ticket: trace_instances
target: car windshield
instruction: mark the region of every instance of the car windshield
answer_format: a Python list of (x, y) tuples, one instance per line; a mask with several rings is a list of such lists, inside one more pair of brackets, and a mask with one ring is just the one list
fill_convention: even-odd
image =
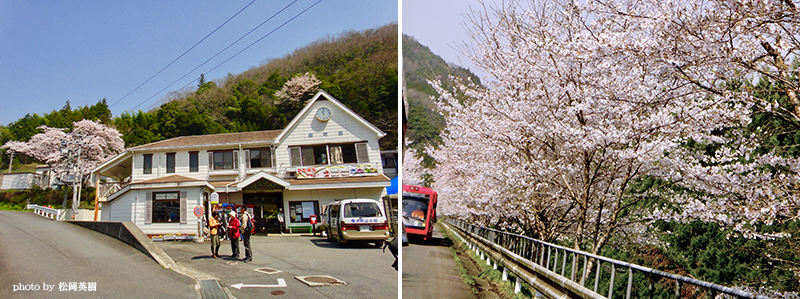
[(367, 217), (379, 217), (382, 215), (376, 203), (346, 203), (344, 209), (344, 217), (348, 218)]
[(423, 221), (426, 219), (426, 215), (428, 212), (428, 200), (416, 197), (404, 197), (402, 202), (403, 206), (403, 217), (409, 219), (415, 219)]

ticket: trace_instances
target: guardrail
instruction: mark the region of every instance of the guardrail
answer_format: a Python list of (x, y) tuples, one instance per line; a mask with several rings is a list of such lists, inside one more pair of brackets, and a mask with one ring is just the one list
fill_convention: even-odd
[(59, 220), (58, 219), (60, 215), (60, 210), (42, 206), (35, 204), (30, 204), (25, 208), (29, 209), (33, 209), (35, 214), (39, 215), (43, 217), (55, 220)]
[[(495, 269), (497, 261), (504, 265), (503, 277), (505, 281), (507, 270), (522, 278), (536, 289), (551, 298), (559, 298), (568, 293), (584, 298), (612, 298), (618, 269), (624, 269), (627, 274), (626, 299), (630, 299), (635, 275), (649, 280), (649, 298), (653, 298), (654, 282), (664, 278), (675, 282), (675, 298), (681, 298), (681, 286), (687, 284), (707, 289), (711, 298), (715, 298), (718, 294), (725, 294), (741, 298), (749, 298), (764, 299), (768, 297), (650, 268), (613, 259), (553, 244), (532, 238), (479, 226), (455, 219), (445, 219), (446, 224), (457, 228), (464, 236), (455, 234), (461, 239), (467, 242), (468, 246), (476, 251), (481, 258), (486, 255), (487, 264), (490, 264), (490, 257), (495, 258)], [(597, 294), (600, 281), (608, 283), (609, 289), (605, 296)], [(590, 281), (592, 272), (594, 272), (593, 289), (589, 289), (584, 285)], [(520, 291), (520, 280), (516, 280), (515, 293)], [(591, 268), (587, 272), (587, 264)]]

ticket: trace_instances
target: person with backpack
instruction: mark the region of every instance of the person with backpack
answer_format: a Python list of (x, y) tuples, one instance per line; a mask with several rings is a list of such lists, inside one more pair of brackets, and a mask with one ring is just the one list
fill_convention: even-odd
[(252, 262), (252, 251), (250, 239), (251, 235), (255, 232), (255, 227), (252, 216), (250, 214), (245, 208), (241, 214), (241, 233), (245, 249), (245, 257), (243, 260), (245, 263)]
[(236, 212), (231, 210), (228, 214), (229, 216), (228, 227), (229, 235), (231, 243), (232, 253), (231, 258), (235, 259), (239, 259), (239, 250), (238, 241), (241, 235), (240, 230), (241, 225), (240, 222), (236, 216)]

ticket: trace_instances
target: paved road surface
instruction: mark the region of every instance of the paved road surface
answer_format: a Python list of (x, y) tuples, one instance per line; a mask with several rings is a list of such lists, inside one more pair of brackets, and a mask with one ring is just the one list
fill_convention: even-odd
[(410, 242), (410, 245), (402, 248), (402, 270), (403, 298), (413, 299), (420, 298), (475, 298), (468, 285), (462, 281), (458, 267), (454, 261), (448, 247), (453, 242), (444, 238), (440, 230), (441, 226), (437, 225), (434, 229), (433, 237), (427, 241)]
[[(0, 211), (0, 274), (0, 298), (196, 298), (195, 283), (192, 279), (163, 268), (153, 260), (141, 252), (111, 237), (67, 223), (49, 220), (29, 212)], [(89, 283), (96, 283), (96, 291), (59, 291), (59, 283), (65, 283), (68, 288), (70, 282), (75, 282), (77, 286), (89, 288)], [(38, 285), (39, 291), (14, 291), (14, 285)], [(54, 289), (50, 292), (42, 289), (42, 284), (52, 285)]]
[[(199, 243), (189, 242), (156, 242), (160, 248), (179, 264), (213, 276), (219, 279), (222, 286), (227, 287), (232, 295), (237, 298), (254, 298), (275, 297), (272, 291), (283, 291), (282, 298), (381, 298), (394, 299), (398, 298), (398, 272), (391, 267), (394, 259), (391, 253), (367, 244), (354, 244), (343, 248), (321, 237), (313, 237), (309, 235), (287, 235), (271, 234), (267, 236), (255, 236), (251, 238), (251, 244), (254, 251), (254, 259), (252, 263), (245, 263), (227, 258), (215, 259), (210, 258), (210, 242)], [(341, 285), (310, 287), (294, 278), (298, 276), (313, 276), (316, 275), (328, 275), (348, 283)], [(237, 289), (231, 286), (240, 283), (255, 285), (278, 285), (278, 278), (283, 279), (287, 286), (278, 288), (246, 288)], [(230, 243), (225, 240), (220, 248), (220, 255), (231, 255)], [(274, 274), (266, 274), (254, 270), (266, 267), (282, 271)], [(240, 257), (244, 256), (243, 250)]]

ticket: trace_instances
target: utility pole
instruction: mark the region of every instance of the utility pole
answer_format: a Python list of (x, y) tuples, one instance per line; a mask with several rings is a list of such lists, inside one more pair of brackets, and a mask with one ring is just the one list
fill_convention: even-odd
[(73, 195), (72, 216), (72, 220), (75, 220), (75, 216), (76, 216), (79, 204), (79, 200), (80, 192), (81, 188), (82, 176), (80, 172), (80, 160), (81, 148), (79, 143), (76, 157), (75, 166), (75, 177), (73, 181)]
[[(82, 175), (80, 171), (80, 158), (82, 151), (82, 145), (89, 140), (83, 140), (87, 137), (92, 138), (95, 136), (88, 136), (74, 135), (71, 133), (67, 133), (68, 138), (61, 141), (62, 150), (61, 148), (62, 156), (66, 156), (66, 159), (72, 163), (73, 174), (73, 178), (71, 182), (67, 180), (61, 180), (66, 183), (72, 183), (73, 194), (72, 213), (72, 219), (75, 219), (80, 201), (80, 196), (82, 181)], [(77, 145), (77, 150), (71, 150), (69, 145)], [(65, 192), (64, 206), (65, 208), (67, 196)]]
[(9, 168), (8, 172), (10, 173), (12, 170), (13, 159), (14, 157), (15, 152), (13, 150), (9, 149), (8, 152), (10, 156), (9, 164)]

